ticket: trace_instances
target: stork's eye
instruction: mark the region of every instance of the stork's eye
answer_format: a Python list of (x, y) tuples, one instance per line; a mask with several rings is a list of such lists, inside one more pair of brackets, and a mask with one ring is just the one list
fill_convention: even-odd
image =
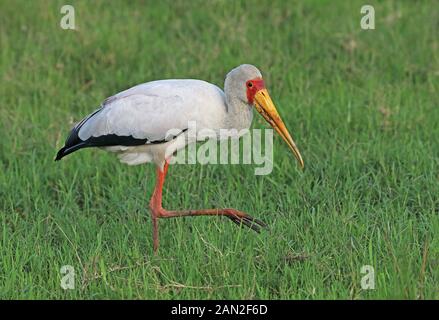
[(249, 88), (253, 87), (253, 86), (252, 82), (248, 82), (247, 85)]

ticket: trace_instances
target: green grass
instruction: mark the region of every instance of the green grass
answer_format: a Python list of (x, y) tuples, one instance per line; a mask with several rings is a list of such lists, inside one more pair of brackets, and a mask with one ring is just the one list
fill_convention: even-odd
[[(100, 298), (193, 299), (217, 298), (243, 299), (408, 299), (439, 298), (439, 43), (437, 35), (439, 12), (436, 1), (368, 1), (376, 10), (376, 30), (360, 30), (362, 1), (147, 1), (69, 1), (76, 8), (76, 32), (59, 28), (61, 1), (0, 1), (0, 299)], [(275, 137), (275, 168), (269, 176), (253, 176), (253, 165), (213, 166), (171, 166), (164, 192), (164, 206), (171, 209), (222, 207), (237, 207), (267, 222), (271, 229), (258, 235), (220, 218), (189, 218), (160, 221), (161, 247), (157, 256), (152, 254), (152, 228), (147, 204), (154, 185), (154, 165), (130, 167), (120, 164), (114, 156), (98, 150), (82, 150), (57, 163), (52, 161), (73, 123), (95, 109), (104, 98), (138, 83), (161, 78), (200, 78), (222, 86), (226, 72), (242, 63), (253, 63), (262, 70), (271, 95), (303, 154), (307, 170), (301, 172), (284, 142)], [(76, 289), (64, 291), (60, 286), (62, 264), (76, 267)], [(362, 265), (373, 265), (376, 275), (375, 290), (361, 290)], [(255, 127), (267, 127), (256, 115)]]

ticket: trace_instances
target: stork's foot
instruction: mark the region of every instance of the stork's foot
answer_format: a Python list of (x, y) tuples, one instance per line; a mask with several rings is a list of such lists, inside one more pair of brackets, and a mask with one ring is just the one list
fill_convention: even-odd
[(225, 209), (213, 209), (195, 210), (173, 211), (169, 211), (163, 208), (158, 204), (153, 201), (150, 204), (151, 214), (152, 212), (153, 228), (153, 240), (154, 252), (156, 253), (158, 249), (159, 245), (158, 230), (158, 220), (161, 218), (172, 218), (176, 217), (199, 216), (224, 216), (228, 217), (231, 221), (240, 226), (245, 226), (255, 231), (256, 232), (260, 233), (261, 228), (267, 228), (266, 224), (260, 220), (252, 217), (246, 213), (231, 208)]
[(190, 216), (199, 216), (203, 215), (216, 216), (224, 216), (228, 217), (231, 221), (240, 226), (245, 226), (259, 233), (261, 232), (261, 228), (267, 228), (267, 225), (262, 221), (258, 219), (252, 217), (246, 213), (235, 209), (230, 208), (224, 209), (211, 209), (193, 210), (173, 211), (169, 211), (160, 207), (155, 206), (154, 208), (152, 205), (151, 209), (153, 214), (153, 219), (164, 218), (168, 218)]

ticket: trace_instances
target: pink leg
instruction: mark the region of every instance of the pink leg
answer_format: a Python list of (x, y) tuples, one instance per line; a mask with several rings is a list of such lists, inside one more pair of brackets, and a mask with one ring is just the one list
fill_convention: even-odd
[(190, 216), (198, 216), (202, 215), (215, 216), (225, 216), (231, 219), (235, 223), (239, 225), (244, 225), (259, 233), (261, 227), (266, 227), (266, 224), (259, 220), (252, 217), (245, 213), (232, 208), (220, 209), (185, 210), (179, 211), (168, 211), (162, 207), (162, 193), (164, 181), (166, 176), (169, 164), (170, 163), (166, 162), (163, 169), (157, 168), (157, 179), (154, 191), (149, 204), (152, 213), (153, 229), (153, 244), (154, 252), (157, 252), (159, 246), (158, 227), (158, 218), (166, 218)]

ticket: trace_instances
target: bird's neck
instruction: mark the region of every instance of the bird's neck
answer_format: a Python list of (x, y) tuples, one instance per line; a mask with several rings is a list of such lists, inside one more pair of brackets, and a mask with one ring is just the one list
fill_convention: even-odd
[(246, 129), (250, 128), (253, 117), (253, 108), (248, 104), (237, 98), (226, 96), (227, 110), (227, 115), (225, 121), (225, 128), (230, 129), (235, 129), (239, 130)]

